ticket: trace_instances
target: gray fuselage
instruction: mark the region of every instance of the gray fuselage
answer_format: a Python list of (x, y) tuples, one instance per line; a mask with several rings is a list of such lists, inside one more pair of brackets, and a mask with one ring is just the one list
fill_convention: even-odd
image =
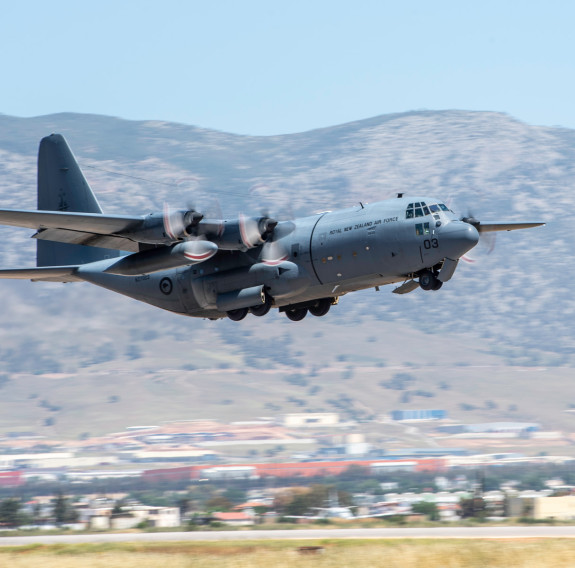
[[(410, 196), (323, 213), (288, 222), (291, 229), (282, 237), (282, 222), (276, 230), (278, 245), (282, 252), (281, 259), (263, 259), (261, 246), (244, 252), (236, 250), (221, 250), (209, 260), (197, 265), (135, 276), (120, 276), (102, 272), (112, 261), (104, 260), (79, 267), (78, 276), (83, 280), (170, 311), (195, 317), (216, 318), (225, 317), (228, 306), (249, 306), (251, 291), (262, 286), (278, 308), (301, 305), (323, 298), (336, 298), (348, 292), (412, 279), (426, 269), (439, 271), (445, 259), (457, 260), (477, 243), (478, 233), (474, 227), (461, 221), (438, 200), (428, 197), (414, 197)], [(427, 204), (423, 215), (412, 205)]]

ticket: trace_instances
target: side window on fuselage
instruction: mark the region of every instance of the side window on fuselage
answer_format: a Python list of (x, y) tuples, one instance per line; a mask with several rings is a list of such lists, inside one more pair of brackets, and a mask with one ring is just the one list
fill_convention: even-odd
[(430, 233), (430, 223), (423, 223), (421, 224), (416, 224), (415, 227), (415, 231), (417, 236), (422, 236), (431, 234)]

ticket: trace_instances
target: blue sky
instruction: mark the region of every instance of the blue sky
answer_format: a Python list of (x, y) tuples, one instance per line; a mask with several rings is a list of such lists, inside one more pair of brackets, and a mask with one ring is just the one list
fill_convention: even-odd
[(502, 111), (530, 124), (575, 127), (575, 1), (425, 1), (315, 0), (282, 2), (251, 0), (233, 1), (111, 1), (23, 0), (3, 4), (0, 19), (0, 113), (26, 117), (67, 111), (111, 115), (129, 119), (173, 121), (242, 134), (270, 135), (309, 130), (383, 114), (420, 109), (456, 109)]

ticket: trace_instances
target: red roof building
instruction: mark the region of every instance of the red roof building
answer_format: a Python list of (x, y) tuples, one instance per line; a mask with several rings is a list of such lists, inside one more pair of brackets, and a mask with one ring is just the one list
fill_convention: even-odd
[(24, 484), (25, 482), (21, 471), (0, 471), (0, 487), (18, 487)]

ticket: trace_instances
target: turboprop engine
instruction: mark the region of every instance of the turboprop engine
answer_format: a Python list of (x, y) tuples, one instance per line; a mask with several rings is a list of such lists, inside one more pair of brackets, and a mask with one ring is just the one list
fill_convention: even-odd
[(236, 219), (229, 219), (219, 220), (205, 219), (198, 223), (194, 230), (194, 234), (205, 238), (217, 244), (220, 249), (225, 250), (236, 250), (245, 251), (263, 245), (273, 233), (278, 223), (276, 220), (266, 216), (258, 217), (246, 217), (241, 215)]
[(185, 240), (193, 234), (196, 226), (203, 218), (202, 214), (192, 209), (188, 210), (170, 210), (166, 205), (162, 213), (157, 212), (147, 215), (140, 223), (126, 231), (118, 233), (120, 236), (124, 236), (139, 243), (156, 244), (169, 244)]

